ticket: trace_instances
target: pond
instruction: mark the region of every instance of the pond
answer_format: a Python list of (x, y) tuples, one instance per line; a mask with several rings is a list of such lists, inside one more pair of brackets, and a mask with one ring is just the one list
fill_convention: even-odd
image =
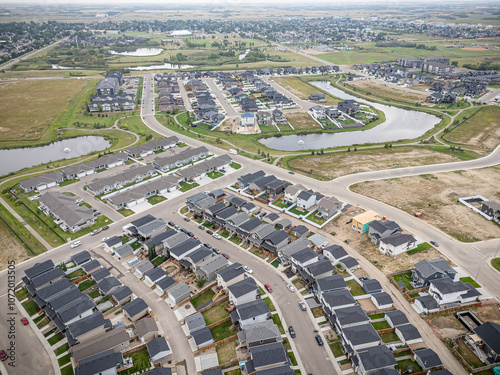
[(439, 123), (440, 119), (435, 116), (422, 112), (404, 109), (387, 105), (376, 103), (355, 97), (333, 86), (327, 81), (313, 81), (311, 84), (341, 99), (353, 99), (359, 102), (368, 104), (385, 113), (386, 121), (373, 128), (366, 130), (349, 131), (336, 133), (330, 133), (299, 135), (290, 135), (279, 137), (275, 137), (260, 139), (259, 142), (270, 148), (287, 151), (295, 151), (309, 149), (320, 149), (324, 148), (356, 145), (368, 143), (392, 142), (404, 139), (411, 139), (419, 137)]
[(142, 57), (149, 56), (153, 56), (161, 54), (163, 50), (160, 48), (139, 48), (134, 51), (124, 52), (118, 52), (110, 50), (109, 53), (115, 55), (131, 56)]
[(85, 136), (68, 139), (52, 143), (48, 145), (34, 148), (20, 148), (16, 149), (0, 150), (0, 175), (4, 175), (29, 167), (45, 163), (52, 162), (63, 159), (68, 159), (84, 155), (96, 151), (101, 151), (111, 146), (110, 142), (101, 137), (95, 136)]
[(183, 69), (194, 68), (194, 66), (188, 65), (174, 64), (166, 63), (162, 65), (142, 66), (134, 67), (130, 67), (127, 69), (134, 70), (151, 70), (172, 69)]

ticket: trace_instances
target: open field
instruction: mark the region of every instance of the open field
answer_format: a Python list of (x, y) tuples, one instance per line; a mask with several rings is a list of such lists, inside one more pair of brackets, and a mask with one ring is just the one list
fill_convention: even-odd
[[(309, 98), (311, 94), (317, 93), (321, 93), (321, 91), (311, 85), (304, 82), (297, 77), (284, 77), (280, 78), (276, 77), (272, 79), (278, 84), (283, 87), (287, 90), (301, 99), (305, 99)], [(327, 101), (326, 103), (321, 103), (324, 105), (334, 105), (338, 104), (339, 100), (330, 95), (326, 95), (325, 97)]]
[[(461, 160), (457, 156), (461, 152), (449, 153), (441, 152), (431, 149), (417, 146), (413, 147), (410, 146), (386, 148), (353, 151), (351, 152), (328, 153), (321, 155), (305, 155), (284, 157), (284, 165), (294, 171), (316, 178), (326, 180), (349, 174), (372, 171), (422, 165), (451, 162)], [(442, 151), (449, 151), (446, 147)]]
[(69, 104), (72, 97), (81, 90), (85, 82), (81, 80), (56, 80), (19, 81), (5, 82), (0, 83), (0, 99), (2, 103), (2, 120), (0, 128), (0, 144), (11, 141), (31, 141), (40, 139), (50, 124), (59, 113)]
[(401, 254), (396, 257), (392, 257), (381, 254), (378, 250), (378, 245), (373, 244), (366, 233), (361, 234), (351, 229), (351, 225), (346, 223), (354, 216), (360, 214), (362, 210), (355, 207), (351, 207), (337, 219), (327, 224), (324, 229), (329, 233), (333, 232), (338, 239), (342, 241), (347, 240), (350, 246), (371, 262), (375, 264), (384, 274), (388, 275), (393, 272), (405, 270), (413, 268), (414, 264), (424, 259), (434, 259), (442, 256), (438, 251), (432, 248), (411, 255), (405, 254)]
[(500, 237), (500, 226), (493, 222), (489, 221), (462, 204), (457, 202), (457, 198), (475, 195), (481, 195), (491, 200), (498, 200), (500, 196), (497, 183), (500, 179), (500, 166), (475, 170), (450, 172), (433, 175), (425, 175), (362, 183), (351, 187), (353, 191), (368, 196), (396, 207), (411, 214), (416, 211), (422, 212), (421, 219), (457, 239), (466, 242)]
[(382, 98), (386, 98), (410, 103), (415, 103), (425, 101), (426, 97), (428, 96), (427, 93), (422, 92), (422, 94), (415, 93), (406, 91), (402, 89), (398, 90), (387, 86), (380, 82), (372, 80), (359, 80), (354, 82), (349, 82), (349, 85), (360, 89), (368, 95), (374, 95)]
[(320, 129), (321, 127), (311, 116), (304, 112), (300, 113), (290, 113), (286, 115), (287, 119), (297, 132), (298, 131), (308, 129)]
[(443, 136), (444, 139), (454, 143), (463, 144), (485, 148), (495, 148), (500, 142), (500, 107), (483, 107), (473, 115), (459, 125), (455, 127), (449, 132)]
[(105, 73), (104, 71), (92, 70), (71, 70), (56, 69), (52, 70), (38, 70), (20, 71), (16, 71), (8, 70), (0, 74), (1, 79), (5, 79), (20, 78), (18, 79), (27, 78), (52, 77), (81, 77), (100, 76), (104, 77)]

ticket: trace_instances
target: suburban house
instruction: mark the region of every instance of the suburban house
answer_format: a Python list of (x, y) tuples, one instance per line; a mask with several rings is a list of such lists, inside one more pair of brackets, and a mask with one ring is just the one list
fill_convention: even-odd
[(251, 112), (246, 112), (248, 113), (242, 113), (240, 117), (240, 125), (238, 126), (245, 127), (253, 127), (255, 123), (255, 114)]
[(256, 300), (260, 294), (260, 291), (258, 286), (253, 278), (249, 277), (231, 285), (227, 287), (229, 298), (229, 302), (237, 306), (242, 304)]
[(110, 78), (105, 78), (100, 80), (96, 86), (96, 90), (98, 95), (114, 95), (119, 94), (120, 84), (119, 80), (118, 79), (113, 77), (108, 77)]
[(301, 191), (297, 196), (296, 206), (306, 211), (310, 210), (313, 206), (317, 204), (317, 194), (312, 191)]
[(314, 292), (317, 299), (320, 300), (321, 294), (334, 291), (342, 290), (347, 287), (346, 283), (343, 277), (339, 275), (332, 275), (316, 279)]
[(402, 342), (406, 345), (410, 345), (418, 343), (423, 341), (421, 336), (417, 328), (411, 324), (405, 324), (403, 325), (399, 325), (395, 328), (395, 332), (396, 334), (399, 338), (401, 342)]
[(212, 251), (204, 246), (201, 246), (196, 250), (187, 256), (186, 256), (184, 260), (181, 264), (182, 266), (190, 269), (195, 272), (198, 270), (200, 264), (211, 258), (214, 254)]
[(131, 255), (132, 255), (134, 251), (131, 245), (127, 243), (125, 244), (124, 244), (115, 248), (114, 253), (118, 260), (126, 258)]
[(156, 267), (151, 269), (144, 273), (144, 280), (150, 284), (150, 285), (154, 285), (159, 281), (164, 278), (167, 277), (166, 272), (162, 269), (158, 267)]
[(301, 237), (307, 236), (309, 233), (309, 229), (303, 225), (298, 225), (291, 229), (290, 234), (293, 236), (298, 238)]
[(214, 339), (213, 335), (211, 331), (208, 327), (202, 327), (201, 329), (191, 332), (191, 336), (195, 343), (197, 348), (199, 349), (212, 344), (214, 343)]
[(404, 313), (402, 311), (398, 310), (393, 310), (385, 313), (385, 319), (391, 327), (391, 328), (395, 328), (397, 326), (409, 323), (408, 319)]
[(271, 312), (264, 301), (260, 299), (258, 299), (250, 302), (244, 303), (236, 306), (236, 308), (231, 314), (231, 318), (234, 324), (238, 324), (241, 329), (245, 329), (249, 325), (265, 321), (272, 316)]
[(306, 248), (295, 253), (290, 256), (290, 259), (292, 263), (292, 272), (297, 272), (301, 270), (318, 261), (319, 254), (307, 246)]
[[(427, 371), (432, 369), (437, 368), (442, 366), (442, 362), (439, 357), (432, 349), (426, 348), (419, 348), (413, 350), (414, 355), (413, 358), (419, 365), (423, 371)], [(498, 333), (500, 334), (500, 330)]]
[(74, 233), (84, 228), (94, 224), (94, 212), (89, 208), (83, 205), (79, 205), (81, 199), (75, 196), (68, 194), (52, 192), (49, 192), (42, 195), (39, 199), (39, 209), (47, 216), (53, 217), (62, 230)]
[(203, 277), (206, 281), (211, 282), (215, 280), (217, 276), (217, 272), (224, 269), (228, 266), (228, 262), (226, 258), (220, 254), (213, 256), (198, 264), (196, 271), (196, 273), (199, 277)]
[(492, 218), (492, 220), (498, 223), (500, 223), (500, 203), (499, 203), (495, 201), (484, 201), (481, 206), (481, 212), (482, 212)]
[(284, 246), (278, 250), (278, 256), (281, 261), (284, 265), (288, 264), (292, 255), (297, 252), (304, 249), (309, 247), (310, 241), (305, 237), (301, 237), (296, 240)]
[(455, 281), (449, 278), (441, 278), (430, 281), (429, 293), (436, 301), (440, 306), (443, 305), (458, 303), (466, 303), (474, 301), (482, 294), (474, 288), (470, 283), (465, 283), (462, 281)]
[(332, 325), (332, 328), (336, 328), (339, 333), (345, 328), (359, 325), (367, 323), (371, 320), (366, 314), (364, 309), (361, 306), (357, 305), (355, 306), (351, 306), (340, 309), (335, 310), (334, 314), (330, 315), (329, 319)]
[(70, 348), (73, 363), (76, 364), (81, 360), (88, 357), (102, 352), (111, 349), (116, 353), (120, 353), (129, 349), (130, 337), (126, 331), (126, 327), (122, 326), (108, 331), (94, 338), (78, 344)]
[(176, 284), (174, 279), (168, 276), (164, 278), (163, 278), (156, 282), (156, 290), (158, 290), (162, 295), (170, 288)]
[(352, 218), (351, 228), (356, 231), (360, 233), (364, 233), (369, 230), (369, 224), (375, 220), (376, 220), (380, 218), (376, 212), (370, 210), (356, 216)]
[(466, 340), (471, 343), (475, 353), (480, 359), (490, 362), (500, 362), (500, 344), (499, 340), (500, 334), (500, 325), (493, 322), (487, 322), (474, 329), (472, 334), (466, 336)]
[(246, 370), (248, 374), (258, 371), (270, 369), (286, 365), (290, 365), (290, 360), (287, 351), (281, 342), (276, 342), (252, 347), (249, 349), (252, 360), (245, 363)]
[(335, 215), (342, 208), (342, 204), (339, 200), (334, 197), (323, 197), (318, 203), (316, 216), (319, 218), (328, 219)]
[(206, 326), (206, 324), (202, 314), (198, 312), (185, 318), (185, 324), (190, 334)]
[(415, 299), (415, 303), (416, 307), (422, 311), (422, 313), (426, 314), (429, 312), (434, 312), (439, 310), (439, 305), (434, 298), (430, 295), (426, 295), (424, 296), (416, 297)]
[(224, 289), (233, 284), (243, 280), (245, 277), (245, 271), (240, 263), (233, 263), (222, 269), (216, 272), (217, 276), (217, 284)]
[(356, 370), (358, 375), (363, 375), (382, 374), (382, 370), (388, 370), (390, 375), (392, 370), (396, 373), (400, 373), (393, 368), (398, 364), (391, 350), (386, 345), (377, 345), (357, 350), (356, 353), (357, 363)]
[(180, 262), (182, 260), (201, 246), (200, 242), (193, 239), (193, 238), (189, 238), (177, 245), (170, 248), (169, 251), (171, 256), (176, 260)]
[(308, 237), (308, 238), (313, 246), (318, 249), (323, 249), (327, 247), (328, 246), (328, 242), (326, 238), (320, 234), (316, 233), (312, 235)]
[(164, 336), (160, 337), (157, 337), (147, 343), (146, 345), (149, 356), (152, 362), (157, 362), (172, 354), (172, 350), (170, 348)]
[(328, 259), (335, 265), (339, 263), (339, 261), (347, 257), (348, 257), (348, 253), (346, 252), (344, 248), (338, 245), (332, 245), (323, 249), (323, 255)]
[(120, 287), (122, 286), (121, 282), (113, 276), (109, 276), (101, 280), (97, 283), (97, 286), (101, 293), (105, 295), (109, 295), (115, 291)]
[(265, 172), (261, 170), (253, 173), (250, 173), (240, 176), (237, 180), (235, 185), (240, 189), (246, 189), (250, 183), (256, 180), (265, 176)]
[(371, 300), (374, 304), (379, 310), (388, 309), (392, 307), (393, 305), (393, 301), (391, 296), (387, 293), (382, 291), (382, 292), (375, 293), (371, 294)]
[(357, 305), (356, 301), (353, 297), (350, 292), (345, 289), (337, 290), (324, 292), (321, 294), (319, 299), (323, 306), (323, 309), (327, 315), (332, 314), (335, 310), (343, 308)]
[(186, 283), (180, 283), (175, 285), (168, 289), (168, 299), (175, 305), (176, 305), (185, 300), (191, 296), (190, 288), (189, 287)]
[(276, 324), (271, 320), (264, 320), (266, 321), (246, 325), (246, 328), (238, 332), (238, 339), (241, 346), (245, 347), (250, 348), (254, 346), (266, 344), (276, 342), (281, 342), (282, 340), (281, 334)]
[(325, 259), (322, 259), (309, 265), (304, 270), (300, 271), (300, 275), (311, 285), (315, 282), (316, 279), (334, 275), (336, 272), (334, 267), (331, 262)]
[(123, 354), (120, 352), (116, 353), (113, 349), (109, 349), (102, 352), (88, 357), (80, 360), (75, 370), (75, 375), (100, 374), (116, 374), (118, 369), (124, 367), (123, 360)]
[(19, 182), (20, 187), (27, 193), (34, 191), (39, 191), (47, 189), (51, 187), (57, 186), (64, 181), (64, 175), (59, 171), (56, 171), (49, 173), (38, 176), (32, 177), (23, 181)]
[(375, 279), (370, 279), (366, 280), (362, 280), (362, 286), (364, 290), (367, 294), (371, 294), (380, 292), (382, 291), (382, 287), (379, 281)]
[(428, 286), (431, 280), (442, 278), (449, 278), (454, 279), (457, 272), (443, 259), (437, 259), (429, 260), (425, 259), (415, 264), (415, 267), (412, 271), (412, 278), (414, 283), (418, 285), (424, 286)]
[(307, 189), (303, 186), (299, 184), (294, 184), (296, 185), (291, 185), (287, 186), (284, 192), (284, 201), (290, 204), (292, 204), (296, 203), (297, 199), (298, 196), (301, 191), (306, 191)]
[(159, 335), (159, 329), (155, 320), (153, 317), (146, 317), (139, 320), (134, 323), (135, 330), (138, 338), (142, 343), (148, 342)]
[(134, 322), (138, 320), (144, 316), (148, 313), (148, 307), (146, 303), (140, 298), (136, 298), (122, 307), (124, 314), (130, 321)]
[(275, 231), (275, 227), (273, 225), (269, 224), (261, 224), (261, 225), (253, 229), (250, 233), (249, 239), (251, 243), (258, 247), (261, 245), (265, 238)]
[(342, 258), (338, 263), (341, 267), (342, 269), (347, 270), (353, 271), (359, 268), (360, 268), (360, 266), (357, 260), (354, 258), (350, 256), (349, 256)]
[(369, 223), (368, 235), (374, 244), (378, 244), (381, 238), (385, 238), (392, 235), (399, 234), (403, 231), (396, 222), (392, 221), (386, 221), (376, 220)]
[(132, 298), (134, 294), (133, 293), (128, 286), (122, 286), (112, 292), (111, 295), (115, 301), (119, 304), (123, 304)]
[(275, 231), (264, 238), (264, 239), (260, 246), (262, 249), (271, 253), (275, 253), (281, 248), (286, 245), (290, 242), (290, 238), (287, 232), (281, 229), (282, 230)]
[(400, 234), (396, 234), (390, 235), (379, 240), (379, 251), (383, 254), (389, 255), (393, 257), (413, 249), (416, 247), (416, 239), (412, 235), (408, 234)]

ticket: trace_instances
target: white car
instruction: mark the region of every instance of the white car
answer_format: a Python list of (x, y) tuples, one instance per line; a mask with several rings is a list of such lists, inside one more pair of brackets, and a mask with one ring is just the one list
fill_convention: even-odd
[(73, 248), (75, 248), (81, 245), (81, 241), (78, 241), (72, 244), (71, 245), (70, 247)]
[(110, 237), (105, 237), (103, 238), (102, 238), (101, 242), (104, 242), (108, 240), (109, 238)]
[(253, 271), (250, 267), (246, 266), (243, 267), (246, 272), (250, 274), (254, 273), (253, 272)]
[(295, 291), (295, 287), (291, 284), (288, 284), (287, 287), (291, 292), (294, 292)]
[(222, 238), (221, 235), (217, 234), (218, 233), (214, 233), (213, 236), (214, 238), (219, 240), (220, 239)]

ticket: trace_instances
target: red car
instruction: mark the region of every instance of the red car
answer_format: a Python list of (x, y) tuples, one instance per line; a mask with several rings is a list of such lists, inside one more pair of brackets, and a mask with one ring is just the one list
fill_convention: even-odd
[(229, 259), (229, 255), (225, 253), (221, 253), (221, 255), (222, 255), (227, 259)]
[(21, 323), (22, 321), (23, 325), (28, 325), (29, 323), (28, 319), (26, 317), (22, 317), (24, 318), (21, 318)]
[(6, 351), (0, 350), (0, 360), (2, 361), (6, 361), (8, 357), (7, 356), (5, 352)]
[(269, 284), (265, 284), (266, 291), (267, 290), (270, 294), (272, 291), (272, 289)]
[(196, 236), (193, 236), (193, 239), (198, 240), (200, 239)]

